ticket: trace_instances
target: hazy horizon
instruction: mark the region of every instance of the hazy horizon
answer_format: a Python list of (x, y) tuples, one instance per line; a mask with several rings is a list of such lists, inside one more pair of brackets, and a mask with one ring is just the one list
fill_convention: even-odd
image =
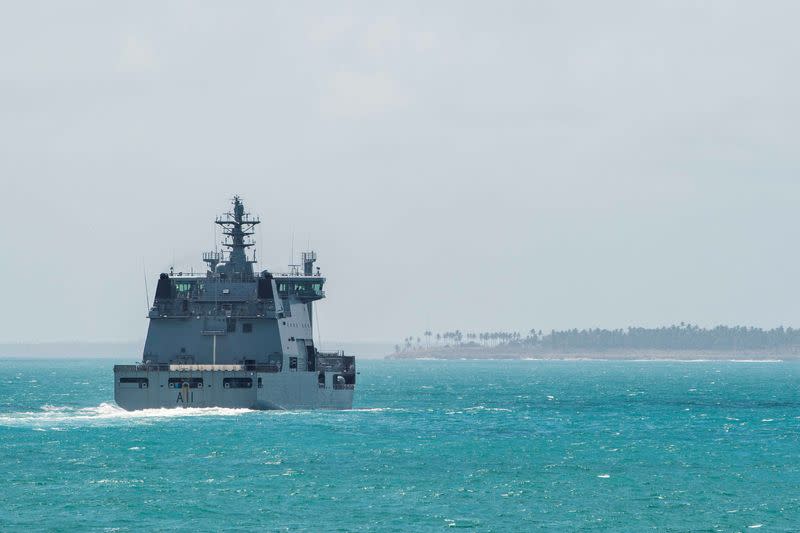
[[(136, 341), (101, 342), (87, 341), (23, 343), (0, 343), (0, 359), (106, 359), (125, 360), (131, 362), (142, 360), (142, 351), (144, 344), (144, 338)], [(374, 359), (383, 358), (394, 350), (394, 343), (334, 341), (325, 341), (318, 347), (322, 351), (343, 351), (348, 355), (354, 355), (360, 358)]]
[(204, 2), (109, 4), (101, 2), (5, 4), (0, 19), (0, 85), (0, 165), (3, 257), (0, 272), (6, 305), (0, 311), (0, 343), (143, 340), (147, 327), (144, 273), (152, 296), (159, 271), (202, 269), (201, 252), (214, 248), (214, 219), (237, 193), (263, 222), (257, 229), (259, 267), (281, 272), (307, 246), (317, 250), (328, 297), (318, 305), (320, 338), (392, 344), (421, 331), (650, 327), (689, 322), (700, 325), (800, 326), (796, 281), (800, 152), (797, 139), (800, 41), (793, 34), (800, 7), (797, 3), (735, 4), (727, 2), (558, 2), (452, 2), (416, 5), (383, 3), (240, 3), (222, 6)]

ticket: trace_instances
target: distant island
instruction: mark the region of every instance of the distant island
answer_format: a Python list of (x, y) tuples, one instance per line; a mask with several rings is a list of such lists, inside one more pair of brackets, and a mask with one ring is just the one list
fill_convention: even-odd
[(800, 359), (800, 329), (780, 327), (766, 330), (760, 328), (719, 326), (708, 329), (685, 323), (657, 328), (630, 327), (626, 329), (571, 329), (543, 334), (541, 330), (531, 329), (523, 335), (518, 332), (463, 332), (459, 330), (437, 333), (426, 331), (420, 336), (407, 336), (387, 358), (400, 359), (434, 358), (439, 359), (639, 359), (735, 359), (739, 360)]

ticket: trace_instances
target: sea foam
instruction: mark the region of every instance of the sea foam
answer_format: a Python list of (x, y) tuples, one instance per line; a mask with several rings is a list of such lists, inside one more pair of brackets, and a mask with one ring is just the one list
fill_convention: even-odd
[(127, 411), (110, 403), (104, 402), (96, 406), (81, 408), (75, 408), (64, 406), (43, 405), (40, 411), (28, 411), (7, 413), (0, 415), (0, 425), (11, 426), (18, 426), (68, 423), (85, 423), (120, 420), (152, 420), (204, 416), (236, 416), (252, 412), (252, 410), (215, 407), (207, 408), (171, 408), (147, 409), (135, 411)]

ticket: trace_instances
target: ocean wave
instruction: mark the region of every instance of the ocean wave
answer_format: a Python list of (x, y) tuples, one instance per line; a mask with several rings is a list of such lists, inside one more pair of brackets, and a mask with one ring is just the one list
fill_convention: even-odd
[(465, 409), (465, 411), (480, 411), (501, 412), (512, 412), (512, 410), (507, 408), (488, 407), (483, 405), (480, 405), (471, 407)]
[(81, 408), (63, 406), (43, 405), (40, 411), (30, 411), (0, 414), (0, 425), (10, 426), (41, 425), (65, 423), (85, 423), (122, 420), (154, 420), (190, 417), (227, 416), (236, 416), (253, 412), (248, 409), (241, 409), (214, 407), (204, 408), (170, 408), (148, 409), (133, 411), (127, 411), (115, 405), (104, 402), (97, 406)]
[(377, 407), (371, 408), (355, 408), (347, 410), (341, 412), (406, 412), (409, 410), (401, 408)]
[[(49, 426), (98, 423), (120, 421), (153, 421), (191, 417), (226, 417), (257, 413), (270, 416), (313, 416), (318, 411), (308, 410), (273, 410), (261, 411), (243, 408), (230, 408), (216, 407), (198, 408), (194, 407), (184, 408), (163, 408), (128, 411), (110, 403), (105, 402), (96, 406), (81, 408), (45, 404), (37, 411), (26, 411), (7, 413), (0, 413), (0, 426), (32, 426), (42, 431), (60, 429)], [(341, 412), (373, 413), (392, 412), (403, 412), (408, 410), (400, 408), (375, 407), (371, 408), (357, 408)]]

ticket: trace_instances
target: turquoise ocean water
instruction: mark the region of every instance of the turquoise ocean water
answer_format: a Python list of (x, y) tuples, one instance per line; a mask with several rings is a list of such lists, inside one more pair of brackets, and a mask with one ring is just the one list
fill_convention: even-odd
[(124, 412), (113, 406), (111, 361), (40, 361), (0, 360), (0, 530), (148, 530), (433, 531), (466, 527), (482, 531), (800, 531), (800, 367), (798, 363), (543, 361), (361, 361), (355, 410), (346, 412), (253, 412), (221, 409)]

